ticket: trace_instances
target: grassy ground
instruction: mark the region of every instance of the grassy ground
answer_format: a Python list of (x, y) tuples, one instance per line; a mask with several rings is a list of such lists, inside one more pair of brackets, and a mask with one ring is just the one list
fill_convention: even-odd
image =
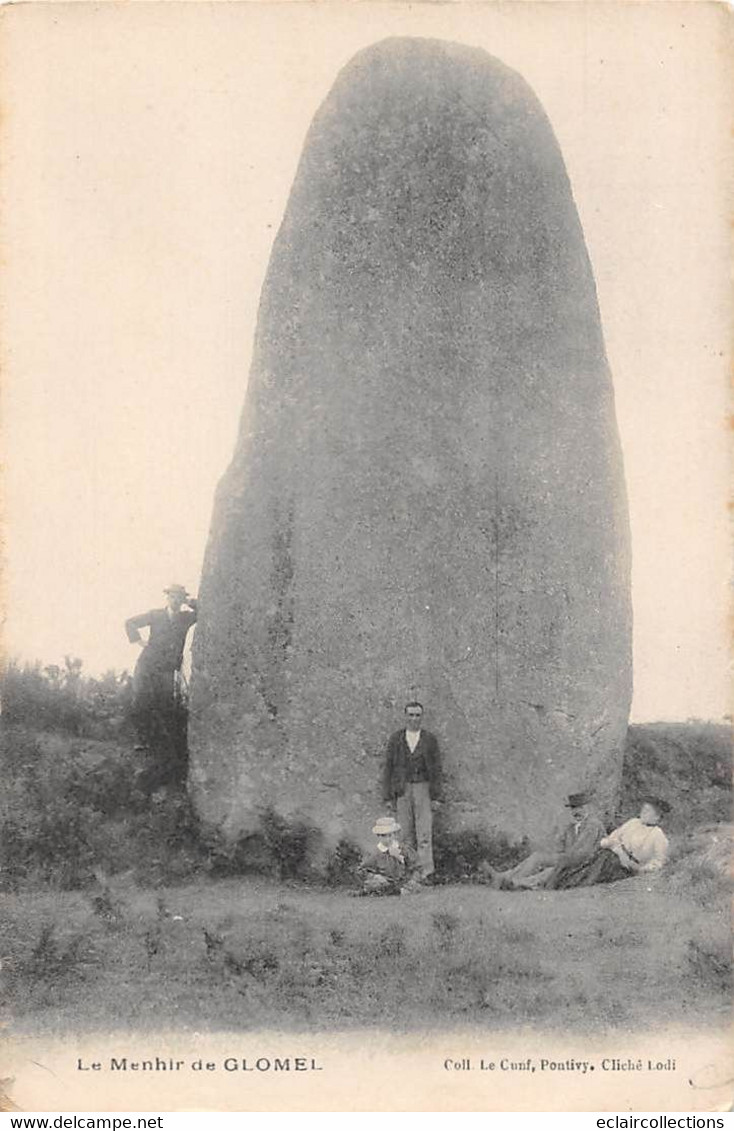
[[(662, 876), (570, 892), (506, 894), (458, 879), (473, 872), (488, 846), (475, 838), (440, 846), (441, 867), (455, 882), (408, 897), (365, 900), (303, 882), (309, 871), (301, 867), (302, 830), (287, 827), (274, 813), (265, 822), (257, 854), (249, 843), (233, 854), (201, 841), (184, 793), (172, 789), (150, 797), (136, 785), (145, 760), (111, 724), (96, 735), (43, 729), (4, 719), (0, 732), (0, 901), (0, 1020), (13, 1032), (109, 1030), (111, 1023), (141, 1030), (311, 1030), (358, 1027), (454, 1027), (625, 1030), (681, 1021), (696, 1027), (726, 1023), (731, 994), (730, 863), (731, 857), (729, 731), (704, 724), (631, 726), (627, 744), (620, 818), (627, 818), (647, 790), (675, 800), (669, 823), (673, 860)], [(519, 850), (496, 837), (489, 845), (492, 861), (502, 866)], [(348, 879), (349, 852), (329, 877), (334, 883)], [(255, 866), (267, 870), (269, 879), (251, 875)], [(276, 877), (299, 876), (299, 882), (274, 882)]]
[(0, 937), (3, 962), (5, 1014), (11, 1032), (108, 1030), (111, 1022), (138, 1030), (214, 1031), (271, 1028), (293, 1030), (360, 1027), (536, 1027), (579, 1030), (638, 1029), (680, 1020), (699, 1027), (725, 1023), (731, 994), (728, 895), (709, 873), (697, 883), (672, 877), (651, 883), (638, 880), (564, 893), (502, 893), (471, 884), (440, 887), (410, 897), (373, 899), (241, 879), (199, 881), (165, 889), (118, 888), (104, 896), (74, 892), (7, 896)]

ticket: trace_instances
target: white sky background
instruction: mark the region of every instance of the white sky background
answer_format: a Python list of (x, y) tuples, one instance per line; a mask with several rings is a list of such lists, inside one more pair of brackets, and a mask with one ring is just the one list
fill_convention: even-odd
[(724, 5), (218, 4), (35, 4), (2, 10), (4, 275), (2, 301), (5, 484), (6, 654), (52, 662), (78, 654), (90, 673), (133, 665), (138, 653), (123, 636), (124, 617), (160, 604), (163, 584), (180, 580), (196, 592), (216, 483), (231, 457), (246, 384), (260, 288), (309, 122), (343, 64), (360, 48), (391, 34), (435, 36), (482, 46), (522, 73), (542, 101), (562, 147), (594, 266), (625, 455), (634, 552), (635, 692), (633, 719), (718, 718), (727, 712), (727, 379), (730, 326), (727, 203), (729, 127)]

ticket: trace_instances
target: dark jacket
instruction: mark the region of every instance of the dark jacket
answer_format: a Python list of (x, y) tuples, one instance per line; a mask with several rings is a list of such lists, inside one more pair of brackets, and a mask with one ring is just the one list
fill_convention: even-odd
[(170, 617), (167, 609), (155, 609), (128, 619), (124, 624), (128, 638), (132, 644), (141, 640), (139, 628), (149, 627), (149, 640), (139, 658), (137, 667), (144, 671), (161, 669), (173, 671), (180, 669), (187, 634), (197, 617), (194, 598), (189, 600), (193, 609), (181, 611)]
[[(411, 755), (406, 739), (406, 732), (404, 728), (391, 735), (387, 745), (383, 782), (383, 797), (386, 802), (404, 795)], [(422, 729), (415, 754), (422, 754), (426, 770), (431, 799), (435, 800), (440, 797), (442, 784), (440, 752), (436, 736)]]
[(359, 871), (363, 877), (375, 873), (385, 876), (389, 880), (399, 886), (408, 879), (411, 868), (411, 859), (404, 849), (401, 853), (402, 859), (397, 858), (390, 853), (375, 851), (360, 864)]
[(606, 836), (606, 830), (599, 817), (591, 812), (586, 812), (577, 826), (572, 820), (562, 831), (556, 840), (556, 848), (561, 857), (559, 864), (578, 864), (590, 859), (597, 849), (602, 838)]

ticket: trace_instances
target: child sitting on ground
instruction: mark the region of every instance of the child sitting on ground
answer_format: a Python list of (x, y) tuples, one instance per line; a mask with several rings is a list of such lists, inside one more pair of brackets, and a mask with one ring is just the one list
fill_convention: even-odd
[(378, 819), (372, 831), (378, 837), (375, 851), (363, 861), (359, 868), (361, 887), (358, 895), (392, 895), (409, 894), (419, 885), (415, 882), (412, 875), (415, 865), (414, 855), (410, 849), (401, 845), (398, 836), (400, 825), (391, 817), (383, 817)]

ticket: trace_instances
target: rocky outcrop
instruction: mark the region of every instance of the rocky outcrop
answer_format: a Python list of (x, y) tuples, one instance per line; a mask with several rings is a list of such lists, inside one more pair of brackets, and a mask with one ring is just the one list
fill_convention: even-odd
[(481, 50), (430, 40), (393, 39), (362, 51), (345, 67), (311, 126), (264, 285), (251, 372), (236, 454), (217, 494), (201, 589), (190, 711), (191, 791), (203, 819), (233, 835), (252, 829), (263, 804), (317, 826), (329, 841), (345, 834), (362, 840), (380, 807), (379, 776), (384, 739), (401, 723), (404, 701), (418, 696), (445, 755), (449, 824), (493, 826), (537, 839), (548, 831), (568, 790), (591, 786), (607, 808), (617, 791), (631, 689), (631, 619), (626, 502), (612, 391), (591, 268), (560, 149), (538, 100), (519, 76)]

